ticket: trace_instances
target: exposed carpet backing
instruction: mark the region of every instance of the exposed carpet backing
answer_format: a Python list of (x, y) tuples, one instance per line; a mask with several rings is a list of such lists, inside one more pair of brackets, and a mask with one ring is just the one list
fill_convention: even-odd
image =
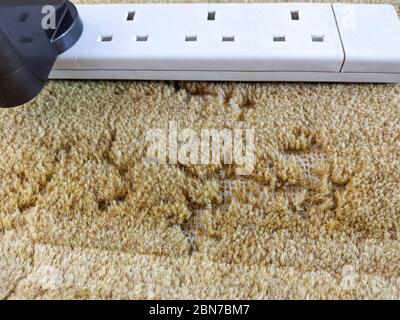
[[(393, 85), (145, 82), (79, 81), (50, 81), (36, 100), (24, 106), (0, 112), (0, 298), (370, 298), (400, 298), (400, 86)], [(147, 153), (146, 132), (152, 128), (165, 128), (169, 121), (176, 121), (180, 127), (193, 129), (251, 127), (255, 137), (255, 168), (251, 175), (238, 177), (234, 173), (235, 165), (150, 165), (144, 162)], [(130, 2), (126, 1), (91, 1), (87, 2)]]

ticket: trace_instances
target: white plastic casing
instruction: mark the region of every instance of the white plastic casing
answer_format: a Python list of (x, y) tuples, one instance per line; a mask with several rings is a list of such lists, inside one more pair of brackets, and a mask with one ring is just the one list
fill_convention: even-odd
[(367, 82), (400, 82), (400, 23), (394, 8), (387, 5), (370, 5), (295, 3), (273, 4), (141, 4), (115, 5), (79, 5), (78, 9), (84, 24), (84, 32), (77, 44), (59, 57), (50, 78), (95, 79), (151, 79), (174, 80), (234, 80), (257, 81), (344, 81)]
[(346, 58), (341, 72), (363, 72), (386, 73), (400, 73), (400, 36), (400, 23), (394, 7), (387, 5), (353, 5), (333, 4), (333, 8), (338, 22), (338, 29), (340, 33)]

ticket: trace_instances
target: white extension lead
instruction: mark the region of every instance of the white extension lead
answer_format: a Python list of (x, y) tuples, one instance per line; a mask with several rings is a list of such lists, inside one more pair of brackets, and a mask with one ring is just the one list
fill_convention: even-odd
[(400, 22), (394, 8), (388, 5), (291, 3), (268, 4), (167, 4), (81, 5), (77, 6), (84, 25), (84, 32), (77, 44), (59, 57), (49, 78), (68, 79), (131, 79), (176, 80), (228, 80), (251, 81), (317, 81), (340, 82), (400, 82)]

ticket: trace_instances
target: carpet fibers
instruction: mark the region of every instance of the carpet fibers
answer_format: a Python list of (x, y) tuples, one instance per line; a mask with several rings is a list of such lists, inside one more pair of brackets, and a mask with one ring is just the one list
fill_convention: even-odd
[[(114, 81), (50, 81), (38, 98), (25, 106), (0, 111), (0, 295), (2, 299), (55, 299), (254, 298), (301, 299), (358, 298), (400, 298), (400, 85), (333, 84), (156, 82)], [(254, 130), (254, 169), (247, 175), (235, 175), (236, 164), (149, 164), (145, 161), (149, 145), (145, 135), (153, 128), (167, 128), (171, 122), (199, 133), (204, 128), (225, 129), (250, 128)], [(84, 1), (90, 3), (128, 1)]]

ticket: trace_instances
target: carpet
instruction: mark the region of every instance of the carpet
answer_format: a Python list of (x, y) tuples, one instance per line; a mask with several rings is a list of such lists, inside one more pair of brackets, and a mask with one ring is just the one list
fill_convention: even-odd
[[(0, 111), (0, 298), (5, 299), (298, 299), (400, 299), (400, 85), (277, 83), (236, 83), (113, 81), (50, 81), (35, 100), (21, 107)], [(217, 129), (252, 128), (254, 135), (254, 166), (246, 175), (236, 175), (236, 164), (151, 164), (146, 161), (149, 144), (145, 136), (153, 129), (167, 130), (172, 123), (197, 133), (206, 128)], [(75, 3), (129, 2), (129, 1), (87, 1)], [(400, 1), (385, 1), (399, 8)]]

